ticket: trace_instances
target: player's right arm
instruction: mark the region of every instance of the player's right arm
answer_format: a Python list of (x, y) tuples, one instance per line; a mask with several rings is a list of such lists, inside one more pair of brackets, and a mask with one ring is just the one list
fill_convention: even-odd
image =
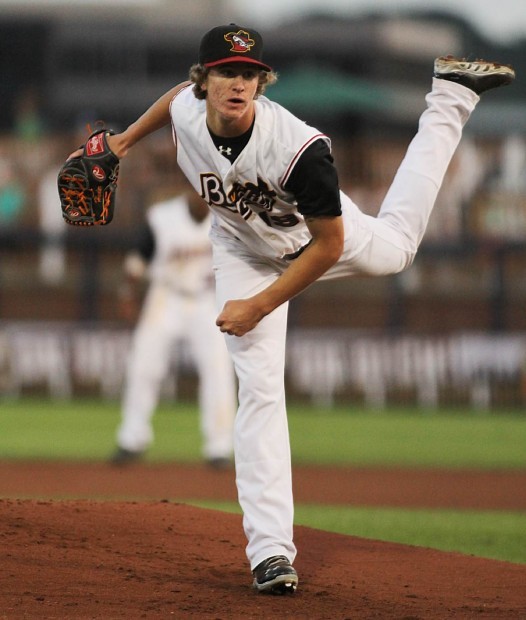
[(296, 197), (299, 212), (303, 215), (311, 236), (311, 241), (302, 253), (290, 263), (288, 267), (278, 279), (264, 290), (247, 299), (227, 301), (216, 322), (222, 332), (238, 336), (242, 336), (255, 327), (260, 320), (280, 305), (296, 296), (317, 280), (338, 261), (343, 250), (344, 238), (344, 230), (341, 212), (338, 177), (328, 145), (325, 140), (320, 139), (316, 141), (305, 150), (298, 161), (285, 186)]
[(344, 238), (344, 230), (342, 218), (338, 216), (315, 217), (305, 219), (312, 236), (312, 241), (299, 257), (293, 261), (280, 277), (266, 288), (251, 297), (244, 299), (230, 300), (226, 302), (216, 321), (222, 332), (237, 336), (243, 336), (257, 325), (261, 319), (283, 303), (290, 300), (299, 294), (321, 277), (324, 273), (338, 261), (343, 250)]
[(148, 278), (148, 269), (155, 252), (155, 239), (153, 231), (149, 223), (146, 223), (140, 233), (135, 247), (126, 255), (123, 266), (123, 280), (117, 291), (118, 295), (118, 307), (120, 316), (131, 323), (136, 322), (140, 310), (142, 294), (143, 293), (142, 286)]

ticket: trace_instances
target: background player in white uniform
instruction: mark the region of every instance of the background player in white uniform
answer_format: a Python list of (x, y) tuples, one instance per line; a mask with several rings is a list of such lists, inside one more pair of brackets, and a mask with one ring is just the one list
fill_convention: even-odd
[(411, 264), (425, 230), (440, 185), (461, 136), (463, 126), (479, 99), (478, 92), (511, 82), (515, 74), (510, 68), (480, 61), (469, 63), (447, 57), (435, 61), (435, 77), (415, 136), (376, 218), (363, 214), (349, 197), (341, 194), (328, 138), (261, 94), (277, 77), (262, 60), (262, 39), (255, 30), (232, 24), (211, 29), (200, 41), (198, 64), (190, 69), (191, 83), (181, 83), (165, 94), (122, 133), (109, 138), (109, 145), (120, 158), (143, 137), (171, 122), (179, 166), (213, 211), (212, 234), (217, 297), (221, 311), (216, 322), (226, 336), (239, 382), (239, 404), (234, 433), (237, 489), (248, 543), (246, 550), (257, 591), (277, 593), (293, 592), (299, 580), (292, 564), (297, 552), (293, 540), (293, 507), (290, 452), (285, 401), (284, 372), (288, 301), (322, 277), (342, 277), (356, 274), (383, 275), (399, 272)]
[(233, 446), (233, 426), (237, 402), (234, 370), (223, 338), (215, 324), (217, 314), (212, 267), (212, 250), (209, 238), (210, 214), (207, 204), (192, 190), (151, 206), (147, 214), (147, 225), (138, 249), (126, 257), (125, 270), (128, 277), (139, 279), (146, 275), (150, 282), (133, 339), (126, 375), (122, 406), (122, 420), (117, 432), (117, 449), (111, 460), (114, 464), (123, 465), (137, 460), (153, 442), (152, 416), (159, 401), (162, 383), (170, 370), (176, 347), (183, 340), (188, 343), (198, 374), (198, 398), (203, 445), (203, 458), (213, 467), (224, 467), (231, 462)]

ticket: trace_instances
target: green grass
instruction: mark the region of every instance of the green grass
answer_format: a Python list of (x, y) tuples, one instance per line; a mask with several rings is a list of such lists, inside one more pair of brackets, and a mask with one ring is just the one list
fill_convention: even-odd
[(291, 407), (289, 417), (293, 454), (296, 462), (349, 463), (360, 465), (400, 465), (405, 466), (490, 469), (495, 468), (526, 468), (526, 415), (499, 413), (487, 415), (455, 410), (449, 410), (434, 414), (423, 414), (417, 410), (364, 411), (357, 409), (335, 409), (329, 412), (310, 410), (303, 412), (299, 407)]
[[(358, 466), (390, 466), (489, 469), (526, 469), (526, 416), (517, 413), (499, 412), (484, 415), (462, 410), (441, 411), (431, 415), (414, 410), (363, 411), (355, 407), (326, 410), (293, 404), (288, 410), (293, 459), (297, 463), (336, 464)], [(526, 563), (526, 514), (508, 512), (381, 509), (296, 505), (296, 523), (326, 530), (363, 537), (428, 547), (514, 562)], [(119, 421), (119, 404), (90, 399), (67, 402), (54, 402), (44, 399), (26, 398), (19, 401), (0, 400), (0, 459), (105, 460), (114, 448), (115, 430)], [(155, 441), (147, 457), (150, 461), (176, 461), (196, 462), (201, 459), (197, 407), (192, 403), (163, 404), (154, 417)], [(225, 510), (239, 511), (238, 505), (188, 501), (192, 503)]]
[[(363, 411), (357, 408), (325, 410), (295, 405), (288, 408), (293, 459), (297, 463), (339, 464), (365, 466), (375, 465), (489, 469), (526, 468), (526, 416), (501, 412), (484, 415), (452, 410), (425, 416), (416, 410)], [(33, 399), (0, 402), (0, 458), (90, 459), (97, 460), (106, 458), (113, 448), (115, 432), (119, 419), (119, 404), (93, 400), (77, 400), (70, 403)], [(181, 403), (172, 406), (164, 402), (154, 417), (155, 441), (147, 456), (150, 461), (196, 461), (200, 459), (200, 439), (196, 405)]]
[[(0, 405), (0, 458), (75, 460), (96, 460), (107, 459), (115, 445), (115, 434), (119, 419), (119, 403), (86, 399), (69, 402), (55, 402), (47, 400), (25, 399), (21, 401), (3, 401)], [(200, 441), (196, 406), (192, 404), (178, 404), (174, 407), (163, 405), (154, 417), (155, 443), (148, 455), (149, 460), (164, 461), (168, 460), (195, 461), (200, 458)]]

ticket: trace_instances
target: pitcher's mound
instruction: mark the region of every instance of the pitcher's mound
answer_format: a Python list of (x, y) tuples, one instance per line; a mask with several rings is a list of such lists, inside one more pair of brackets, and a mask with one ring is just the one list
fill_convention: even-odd
[(279, 618), (319, 620), (370, 619), (405, 619), (486, 618), (507, 620), (526, 618), (526, 566), (335, 534), (297, 526), (298, 557), (295, 563), (301, 581), (295, 596), (279, 597), (257, 594), (251, 587), (251, 576), (244, 552), (245, 540), (240, 516), (168, 502), (125, 502), (0, 500), (1, 581), (0, 608), (2, 617), (50, 619), (187, 618), (222, 620)]

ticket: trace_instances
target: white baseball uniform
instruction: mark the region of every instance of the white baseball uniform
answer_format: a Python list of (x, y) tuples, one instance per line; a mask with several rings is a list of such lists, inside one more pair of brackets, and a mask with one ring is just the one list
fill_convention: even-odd
[[(269, 286), (287, 267), (291, 258), (309, 242), (310, 236), (295, 199), (284, 187), (300, 156), (313, 141), (328, 139), (264, 96), (255, 101), (255, 121), (250, 139), (233, 164), (217, 150), (206, 126), (206, 102), (195, 99), (190, 86), (175, 95), (170, 107), (174, 137), (179, 165), (195, 189), (209, 204), (214, 214), (211, 235), (213, 244), (218, 304), (221, 308), (227, 300), (250, 297)], [(269, 556), (284, 555), (292, 562), (297, 554), (293, 539), (293, 506), (290, 453), (285, 401), (284, 376), (286, 329), (288, 304), (284, 303), (243, 337), (225, 336), (239, 379), (239, 407), (235, 425), (235, 457), (239, 500), (244, 514), (244, 526), (248, 541), (247, 554), (252, 569)], [(322, 279), (352, 276), (357, 274), (384, 275), (399, 272), (411, 264), (423, 235), (443, 177), (460, 139), (463, 127), (479, 98), (474, 92), (460, 85), (443, 80), (433, 79), (433, 88), (426, 98), (427, 106), (421, 117), (418, 131), (411, 143), (376, 218), (361, 212), (348, 196), (340, 194), (346, 245), (340, 259)]]
[(232, 454), (234, 416), (237, 405), (235, 377), (231, 360), (222, 335), (214, 324), (217, 316), (212, 267), (212, 251), (209, 237), (210, 217), (198, 223), (190, 214), (187, 198), (182, 195), (150, 207), (147, 216), (155, 241), (153, 257), (149, 265), (150, 282), (139, 320), (134, 333), (127, 371), (122, 407), (122, 421), (117, 433), (117, 443), (121, 447), (134, 452), (145, 450), (153, 441), (152, 417), (159, 400), (162, 383), (168, 373), (175, 345), (183, 339), (188, 342), (196, 367), (199, 381), (198, 396), (203, 444), (203, 455), (207, 460), (231, 458)]

